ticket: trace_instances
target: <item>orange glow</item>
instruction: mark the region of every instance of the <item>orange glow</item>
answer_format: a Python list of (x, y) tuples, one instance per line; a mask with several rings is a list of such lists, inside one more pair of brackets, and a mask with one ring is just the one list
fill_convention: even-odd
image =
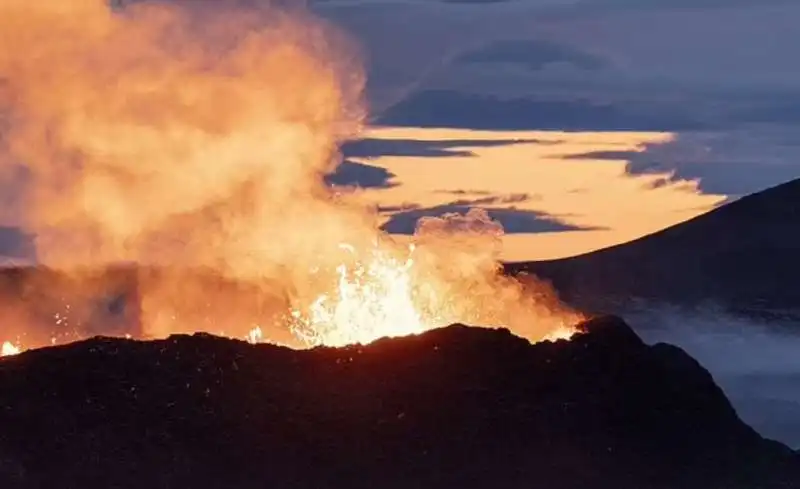
[[(543, 286), (537, 298), (524, 292), (516, 281), (499, 274), (496, 261), (475, 248), (459, 247), (458, 238), (464, 238), (464, 232), (454, 235), (447, 248), (436, 248), (449, 241), (442, 236), (434, 236), (428, 242), (424, 229), (415, 243), (407, 248), (376, 242), (364, 251), (345, 244), (338, 246), (344, 255), (329, 286), (310, 303), (300, 304), (292, 309), (289, 320), (293, 332), (308, 345), (340, 346), (355, 343), (368, 343), (379, 338), (415, 334), (454, 323), (509, 327), (517, 333), (535, 341), (571, 336), (574, 324), (582, 318), (560, 306), (554, 294), (546, 294)], [(482, 211), (474, 211), (465, 218), (495, 226)]]
[(336, 279), (329, 292), (323, 292), (310, 304), (300, 304), (291, 311), (289, 321), (296, 334), (308, 344), (313, 345), (321, 344), (335, 346), (357, 343), (366, 343), (384, 336), (398, 336), (419, 333), (429, 329), (414, 300), (414, 292), (410, 270), (414, 263), (410, 257), (402, 261), (388, 255), (378, 247), (359, 254), (354, 247), (346, 244), (340, 244), (338, 248), (348, 254), (336, 268)]
[[(669, 133), (649, 132), (624, 132), (602, 133), (547, 131), (487, 131), (463, 129), (380, 127), (367, 129), (367, 137), (389, 142), (414, 141), (421, 145), (426, 141), (453, 153), (445, 157), (392, 155), (356, 160), (385, 170), (393, 176), (391, 188), (363, 189), (358, 193), (361, 201), (388, 208), (445, 206), (455, 201), (478, 201), (496, 198), (495, 202), (483, 205), (490, 208), (542, 214), (579, 230), (573, 231), (543, 232), (535, 230), (504, 234), (501, 258), (508, 261), (544, 260), (572, 256), (633, 240), (708, 212), (724, 201), (727, 196), (702, 193), (698, 181), (674, 179), (670, 172), (637, 174), (628, 173), (625, 154), (646, 151), (649, 146), (672, 144), (677, 136)], [(457, 146), (462, 141), (486, 141), (487, 145)], [(509, 196), (521, 197), (504, 203), (500, 198)], [(615, 153), (621, 154), (618, 160), (605, 159)], [(391, 217), (391, 212), (383, 216), (384, 222)]]
[[(0, 30), (5, 38), (0, 53), (0, 107), (10, 120), (0, 153), (1, 183), (22, 190), (23, 228), (36, 236), (37, 256), (43, 264), (76, 277), (69, 287), (72, 325), (78, 336), (102, 332), (85, 328), (96, 315), (92, 300), (106, 296), (110, 285), (128, 290), (135, 286), (136, 318), (145, 338), (199, 330), (257, 341), (271, 341), (303, 346), (363, 343), (381, 337), (416, 333), (453, 322), (507, 327), (535, 342), (574, 323), (579, 316), (560, 305), (549, 289), (527, 290), (499, 273), (497, 242), (502, 229), (481, 212), (421, 222), (411, 253), (379, 231), (376, 213), (348, 195), (331, 193), (322, 177), (337, 165), (339, 143), (360, 133), (365, 112), (361, 98), (364, 76), (351, 42), (330, 26), (300, 10), (245, 6), (238, 2), (140, 2), (113, 10), (106, 0), (66, 0), (55, 2), (4, 1), (0, 6)], [(127, 282), (87, 272), (120, 263), (137, 263), (137, 279)], [(24, 335), (38, 338), (54, 335), (30, 324)], [(21, 163), (28, 177), (18, 179)]]
[(0, 347), (0, 357), (11, 356), (21, 353), (21, 348), (14, 344), (9, 341), (4, 341)]

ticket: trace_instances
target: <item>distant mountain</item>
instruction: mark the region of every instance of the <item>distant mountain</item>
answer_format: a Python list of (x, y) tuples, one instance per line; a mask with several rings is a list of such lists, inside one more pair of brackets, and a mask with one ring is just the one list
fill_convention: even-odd
[(654, 299), (689, 305), (711, 303), (740, 312), (800, 312), (800, 289), (797, 285), (800, 269), (800, 178), (755, 194), (744, 197), (691, 220), (630, 242), (579, 256), (549, 261), (506, 264), (506, 271), (513, 274), (529, 273), (552, 282), (566, 300), (583, 308), (608, 310), (610, 305), (637, 299)]
[(97, 338), (65, 346), (32, 351), (0, 360), (0, 485), (5, 489), (62, 487), (247, 489), (251, 488), (444, 489), (527, 489), (538, 486), (553, 489), (800, 489), (800, 455), (776, 442), (764, 439), (742, 422), (708, 372), (679, 348), (664, 344), (648, 346), (619, 318), (607, 317), (584, 323), (574, 340), (532, 345), (506, 331), (454, 326), (411, 337), (382, 340), (367, 346), (299, 351), (201, 335), (172, 337), (150, 342)]
[(413, 94), (385, 111), (374, 123), (381, 125), (420, 127), (440, 127), (485, 130), (555, 130), (578, 131), (680, 131), (708, 129), (706, 123), (695, 118), (685, 107), (661, 105), (657, 108), (629, 103), (598, 102), (586, 99), (553, 100), (521, 97), (508, 99), (487, 95), (461, 92), (453, 90), (426, 90)]

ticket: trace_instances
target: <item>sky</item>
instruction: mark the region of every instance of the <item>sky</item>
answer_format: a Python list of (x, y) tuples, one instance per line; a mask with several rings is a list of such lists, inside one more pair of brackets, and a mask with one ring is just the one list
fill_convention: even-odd
[[(627, 241), (697, 216), (735, 198), (790, 180), (800, 174), (800, 65), (793, 51), (800, 41), (794, 20), (800, 15), (797, 2), (773, 0), (315, 0), (311, 8), (348, 32), (359, 43), (368, 72), (367, 91), (371, 123), (362, 140), (343, 147), (344, 163), (329, 180), (340, 186), (360, 185), (359, 197), (379, 210), (384, 228), (401, 240), (412, 234), (418, 218), (482, 206), (506, 228), (502, 258), (511, 261), (555, 258), (575, 255)], [(0, 225), (0, 256), (26, 255), (30, 249), (7, 211)]]
[(339, 183), (358, 183), (365, 187), (364, 198), (380, 207), (388, 230), (406, 236), (420, 216), (479, 206), (489, 209), (506, 227), (505, 260), (544, 259), (578, 254), (636, 238), (696, 216), (730, 200), (794, 178), (800, 173), (797, 159), (800, 115), (800, 65), (792, 51), (800, 39), (794, 20), (800, 15), (800, 6), (786, 1), (713, 0), (593, 0), (447, 1), (327, 0), (316, 3), (314, 8), (346, 29), (363, 45), (369, 72), (368, 90), (373, 125), (364, 144), (347, 146)]

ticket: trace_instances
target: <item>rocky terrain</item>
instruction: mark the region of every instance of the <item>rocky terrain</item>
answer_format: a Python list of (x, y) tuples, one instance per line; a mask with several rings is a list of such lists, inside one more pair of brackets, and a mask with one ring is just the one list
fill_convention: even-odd
[(587, 321), (573, 340), (533, 345), (504, 331), (454, 325), (417, 336), (382, 340), (366, 346), (299, 351), (203, 335), (179, 336), (148, 342), (100, 337), (73, 344), (37, 350), (0, 360), (0, 487), (7, 488), (290, 488), (520, 488), (709, 489), (800, 488), (800, 455), (777, 442), (766, 440), (742, 422), (709, 373), (681, 349), (666, 344), (646, 345), (620, 318), (606, 317)]

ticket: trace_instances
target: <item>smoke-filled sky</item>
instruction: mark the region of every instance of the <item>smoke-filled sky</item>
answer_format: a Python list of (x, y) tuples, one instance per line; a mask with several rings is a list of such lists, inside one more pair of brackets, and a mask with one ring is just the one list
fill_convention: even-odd
[[(456, 322), (512, 327), (519, 334), (535, 340), (570, 326), (578, 317), (546, 293), (535, 295), (499, 273), (496, 244), (503, 227), (480, 209), (449, 216), (428, 216), (414, 225), (415, 249), (391, 241), (382, 229), (374, 208), (328, 186), (325, 177), (340, 165), (340, 144), (361, 134), (367, 109), (360, 49), (345, 33), (299, 6), (235, 1), (201, 2), (144, 1), (113, 9), (103, 0), (75, 0), (31, 5), (19, 0), (0, 1), (0, 77), (4, 82), (0, 105), (5, 118), (0, 166), (3, 185), (16, 191), (8, 207), (17, 225), (34, 238), (38, 262), (79, 276), (112, 264), (133, 262), (143, 266), (168, 266), (170, 270), (202, 270), (235, 285), (218, 291), (176, 276), (142, 276), (137, 283), (141, 327), (147, 335), (203, 330), (243, 337), (252, 326), (291, 331), (310, 343), (343, 344), (394, 334), (411, 333)], [(224, 311), (241, 300), (240, 287), (258, 291), (244, 310)], [(82, 316), (74, 303), (72, 321), (89, 322), (92, 309)], [(16, 317), (20, 335), (35, 329)], [(199, 312), (213, 301), (218, 306)]]

